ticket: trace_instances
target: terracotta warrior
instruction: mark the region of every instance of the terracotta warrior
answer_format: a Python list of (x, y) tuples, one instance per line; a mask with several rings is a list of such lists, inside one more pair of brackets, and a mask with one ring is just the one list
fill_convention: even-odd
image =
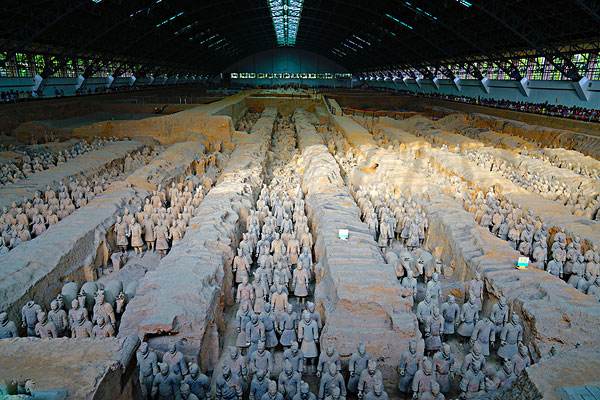
[(421, 368), (415, 373), (412, 385), (413, 398), (421, 399), (424, 393), (430, 392), (432, 383), (436, 382), (435, 376), (433, 372), (433, 367), (431, 362), (428, 358), (424, 358)]
[(401, 354), (398, 370), (400, 377), (398, 388), (401, 393), (408, 393), (412, 392), (412, 384), (415, 374), (419, 368), (420, 362), (420, 358), (417, 352), (416, 342), (412, 339), (409, 343), (409, 349)]
[(317, 371), (316, 373), (317, 377), (320, 377), (323, 371), (327, 371), (329, 364), (335, 364), (338, 370), (341, 370), (341, 362), (339, 354), (336, 349), (332, 345), (328, 345), (325, 351), (320, 354), (318, 361)]
[(523, 337), (523, 329), (520, 323), (520, 318), (516, 313), (512, 313), (511, 323), (505, 325), (500, 334), (500, 346), (497, 353), (500, 358), (507, 359), (511, 359), (518, 352), (518, 345), (522, 343)]
[(171, 373), (177, 376), (181, 379), (188, 374), (187, 364), (184, 358), (183, 353), (177, 350), (175, 341), (169, 345), (169, 351), (164, 353), (162, 361), (168, 365)]
[(153, 380), (151, 396), (153, 399), (164, 400), (168, 400), (176, 398), (179, 396), (180, 379), (174, 374), (170, 373), (168, 364), (164, 363), (159, 363), (159, 372), (155, 375)]
[(476, 323), (479, 317), (479, 308), (476, 303), (476, 297), (470, 296), (468, 302), (464, 304), (461, 310), (460, 317), (460, 324), (458, 328), (457, 332), (461, 337), (466, 338), (470, 338), (473, 332)]
[(289, 360), (285, 360), (283, 370), (280, 374), (277, 382), (279, 387), (279, 390), (282, 394), (286, 400), (292, 400), (296, 394), (300, 392), (300, 386), (302, 382), (302, 378), (300, 373), (294, 369), (292, 364)]
[(142, 228), (140, 224), (136, 220), (130, 227), (131, 244), (137, 254), (142, 255), (144, 242), (142, 236)]
[(116, 239), (117, 245), (121, 250), (121, 252), (127, 252), (128, 243), (129, 231), (127, 223), (123, 222), (120, 216), (117, 216), (115, 225), (114, 226), (114, 231), (116, 235)]
[[(248, 368), (246, 358), (240, 352), (238, 348), (234, 346), (229, 346), (229, 358), (225, 361), (225, 365), (229, 367), (232, 373), (234, 379), (238, 380), (239, 384), (245, 389), (245, 383), (248, 376)], [(191, 367), (190, 369), (190, 375), (191, 373)]]
[(279, 391), (278, 392), (277, 383), (274, 381), (270, 381), (268, 385), (268, 390), (266, 394), (265, 393), (261, 399), (262, 400), (284, 400), (284, 398), (283, 394)]
[(476, 341), (480, 345), (482, 352), (484, 356), (490, 356), (490, 346), (493, 346), (495, 338), (495, 326), (486, 316), (476, 323), (475, 327), (471, 336), (471, 344), (474, 344)]
[(310, 388), (308, 384), (309, 383), (303, 382), (300, 387), (300, 393), (296, 395), (293, 399), (294, 400), (317, 400), (317, 399), (316, 395), (310, 392)]
[(69, 323), (72, 331), (73, 327), (78, 323), (80, 315), (85, 318), (83, 319), (88, 319), (88, 312), (86, 308), (80, 306), (78, 299), (73, 299), (71, 303), (71, 308), (68, 313)]
[(272, 355), (270, 351), (266, 350), (265, 343), (261, 341), (258, 345), (257, 350), (253, 352), (250, 356), (249, 361), (249, 370), (251, 374), (255, 374), (257, 371), (262, 370), (265, 372), (267, 378), (270, 378), (271, 374), (273, 370), (273, 360)]
[(370, 359), (370, 354), (366, 352), (366, 347), (363, 341), (358, 344), (357, 350), (352, 354), (349, 363), (348, 368), (350, 376), (348, 382), (348, 391), (351, 393), (357, 393), (359, 380), (361, 376), (362, 371), (367, 369), (367, 365)]
[(446, 302), (442, 304), (441, 311), (444, 321), (443, 334), (447, 336), (455, 333), (455, 327), (459, 324), (460, 308), (458, 304), (457, 304), (454, 295), (449, 295)]
[(280, 337), (279, 341), (282, 346), (287, 349), (289, 347), (294, 343), (298, 344), (297, 343), (297, 338), (296, 333), (298, 321), (297, 313), (293, 311), (293, 307), (291, 304), (287, 304), (286, 312), (280, 315), (278, 327), (278, 332), (280, 333)]
[(6, 312), (0, 312), (0, 339), (14, 338), (18, 337), (18, 333), (16, 325), (14, 322), (9, 320)]
[(449, 344), (444, 344), (441, 350), (434, 354), (433, 359), (433, 367), (437, 382), (439, 383), (441, 392), (444, 393), (448, 393), (451, 386), (451, 382), (453, 378), (455, 361), (454, 355), (451, 354), (451, 349)]
[(357, 388), (358, 392), (358, 398), (361, 399), (366, 395), (374, 391), (376, 386), (383, 383), (381, 371), (377, 370), (377, 364), (375, 360), (369, 360), (365, 369), (361, 372)]
[[(264, 343), (265, 337), (265, 328), (262, 322), (256, 314), (252, 314), (250, 320), (246, 325), (245, 330), (246, 343), (246, 347), (249, 347), (248, 354), (251, 355), (258, 347), (259, 342), (263, 341)], [(238, 337), (239, 340), (239, 334)]]
[(290, 347), (284, 351), (283, 356), (285, 361), (289, 361), (292, 365), (293, 369), (301, 374), (303, 373), (304, 367), (304, 356), (303, 352), (299, 348), (297, 341), (293, 341)]
[(77, 315), (77, 321), (71, 325), (72, 337), (75, 338), (79, 338), (92, 337), (93, 325), (82, 312)]
[(257, 370), (252, 379), (250, 387), (249, 400), (255, 400), (262, 399), (264, 395), (268, 392), (268, 386), (271, 381), (266, 375), (265, 371), (261, 369)]
[(210, 395), (210, 379), (200, 371), (199, 367), (196, 363), (192, 363), (189, 368), (189, 375), (186, 376), (184, 380), (184, 384), (188, 386), (191, 393), (199, 400), (206, 400)]
[(104, 294), (100, 292), (96, 297), (96, 303), (93, 308), (93, 313), (92, 322), (96, 322), (98, 317), (100, 316), (104, 317), (105, 322), (110, 323), (113, 327), (116, 326), (116, 318), (113, 309), (112, 304), (105, 302), (105, 298)]
[(389, 400), (388, 394), (384, 390), (383, 384), (382, 383), (378, 383), (374, 385), (373, 391), (372, 391), (368, 393), (364, 396), (364, 400)]
[(346, 389), (344, 380), (336, 364), (331, 362), (328, 366), (327, 372), (323, 374), (320, 381), (319, 390), (319, 394), (318, 398), (321, 400), (328, 396), (332, 394), (332, 390), (335, 388), (339, 389), (341, 397), (346, 398)]
[(67, 314), (64, 310), (59, 308), (59, 304), (57, 300), (53, 300), (50, 305), (51, 309), (48, 313), (48, 319), (55, 325), (57, 332), (58, 337), (64, 337), (68, 331), (69, 325), (68, 321)]
[(97, 318), (96, 324), (93, 328), (92, 333), (93, 337), (101, 338), (104, 337), (115, 337), (115, 332), (113, 326), (105, 321), (104, 317), (100, 315)]
[(294, 291), (294, 295), (299, 298), (300, 302), (304, 305), (305, 299), (308, 295), (308, 289), (310, 277), (310, 273), (309, 270), (305, 269), (302, 263), (298, 263), (293, 273), (292, 284)]
[(27, 336), (37, 336), (35, 329), (38, 322), (38, 313), (42, 311), (41, 307), (33, 301), (28, 301), (23, 307), (21, 311), (22, 321), (22, 327), (27, 329)]
[(230, 368), (224, 365), (221, 375), (217, 378), (215, 386), (216, 390), (216, 400), (241, 400), (243, 392), (241, 385), (233, 378)]
[(309, 365), (313, 363), (314, 359), (318, 357), (319, 353), (318, 354), (317, 344), (319, 340), (319, 329), (316, 321), (311, 318), (311, 314), (307, 309), (303, 313), (303, 317), (298, 326), (298, 339), (301, 344), (301, 349), (305, 359)]
[(158, 372), (158, 359), (156, 353), (148, 349), (148, 342), (142, 342), (139, 347), (136, 353), (136, 356), (139, 373), (139, 380), (143, 399), (149, 399), (152, 389), (152, 385), (154, 377)]
[(46, 338), (58, 338), (56, 327), (52, 322), (48, 321), (46, 313), (40, 310), (37, 315), (38, 322), (35, 327), (35, 332), (37, 336), (43, 339)]

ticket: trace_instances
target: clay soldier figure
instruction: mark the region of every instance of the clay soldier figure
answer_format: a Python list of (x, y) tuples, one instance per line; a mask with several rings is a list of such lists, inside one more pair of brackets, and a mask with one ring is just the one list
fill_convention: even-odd
[(14, 338), (18, 337), (18, 332), (16, 326), (14, 322), (9, 320), (6, 312), (0, 312), (0, 340), (3, 339)]
[(523, 337), (523, 329), (520, 323), (519, 315), (512, 313), (511, 323), (505, 325), (500, 334), (500, 346), (498, 350), (498, 356), (504, 359), (511, 359), (518, 352), (518, 345), (522, 343)]
[(284, 365), (283, 371), (279, 374), (278, 382), (279, 392), (283, 395), (286, 400), (292, 400), (300, 391), (300, 387), (302, 380), (301, 375), (296, 369), (295, 371), (292, 364), (289, 360), (285, 360)]
[(493, 346), (495, 338), (495, 326), (486, 316), (484, 318), (478, 321), (474, 329), (470, 340), (472, 345), (476, 342), (480, 344), (481, 349), (484, 356), (490, 356), (490, 346)]
[(431, 361), (427, 358), (425, 358), (420, 369), (415, 373), (412, 385), (413, 398), (420, 399), (424, 393), (431, 391), (431, 387), (432, 383), (436, 382)]
[(115, 333), (113, 326), (109, 323), (106, 323), (104, 317), (101, 315), (97, 317), (97, 324), (93, 328), (92, 333), (93, 337), (100, 337), (98, 338), (107, 337), (114, 337)]
[(502, 329), (509, 319), (509, 310), (505, 296), (501, 296), (498, 302), (492, 307), (492, 311), (490, 315), (490, 319), (495, 326), (494, 329), (494, 340), (497, 334), (498, 336)]
[(439, 305), (439, 302), (442, 295), (442, 291), (438, 273), (434, 272), (432, 275), (432, 279), (427, 282), (427, 290), (430, 294), (433, 302), (436, 306)]
[(434, 305), (432, 315), (425, 320), (424, 328), (425, 338), (425, 350), (431, 354), (432, 353), (437, 351), (441, 348), (442, 344), (441, 335), (443, 331), (444, 321), (440, 314), (439, 309), (436, 305)]
[(154, 377), (152, 387), (151, 397), (160, 400), (168, 400), (175, 399), (179, 394), (180, 379), (177, 376), (169, 372), (169, 367), (167, 363), (159, 363), (159, 372)]
[(440, 386), (441, 393), (447, 393), (449, 392), (454, 371), (455, 358), (451, 353), (451, 349), (449, 344), (444, 344), (441, 350), (434, 354), (433, 359), (433, 366), (436, 379)]
[(453, 295), (449, 295), (446, 302), (442, 304), (441, 311), (444, 320), (444, 324), (443, 333), (446, 338), (449, 335), (453, 335), (455, 332), (455, 326), (459, 323), (460, 309)]
[(311, 318), (311, 314), (307, 309), (303, 313), (303, 318), (298, 325), (298, 339), (301, 344), (301, 349), (307, 363), (312, 365), (314, 359), (318, 357), (319, 353), (318, 354), (317, 344), (319, 340), (319, 332), (317, 322)]
[(286, 312), (282, 314), (279, 319), (278, 330), (280, 334), (280, 344), (286, 349), (296, 342), (297, 344), (297, 339), (296, 332), (298, 321), (297, 313), (293, 311), (293, 307), (290, 303), (287, 306)]
[(497, 373), (494, 379), (496, 385), (499, 389), (503, 389), (510, 388), (516, 379), (517, 377), (514, 372), (514, 365), (510, 359), (505, 359), (503, 363), (502, 367)]
[(338, 370), (341, 370), (341, 363), (339, 354), (333, 346), (328, 345), (325, 352), (321, 352), (319, 357), (316, 375), (320, 377), (323, 371), (327, 371), (329, 364), (335, 364)]
[(176, 375), (180, 381), (183, 379), (183, 376), (188, 375), (188, 369), (184, 357), (182, 353), (176, 349), (176, 343), (172, 342), (169, 347), (169, 351), (164, 353), (162, 362), (168, 364), (171, 374)]
[(269, 384), (271, 382), (269, 378), (265, 377), (266, 373), (264, 370), (260, 369), (255, 373), (251, 382), (250, 388), (249, 399), (252, 400), (258, 400), (263, 398), (263, 395), (267, 393)]
[(132, 224), (130, 228), (131, 244), (134, 249), (136, 253), (141, 255), (143, 248), (142, 229), (140, 224), (137, 221)]
[(234, 258), (232, 266), (233, 270), (235, 274), (235, 282), (238, 284), (243, 282), (244, 277), (249, 278), (250, 267), (248, 263), (247, 258), (244, 256), (241, 248), (238, 248), (237, 254)]
[(283, 394), (278, 391), (277, 388), (277, 383), (274, 381), (270, 381), (268, 385), (268, 389), (267, 393), (262, 396), (261, 400), (284, 400), (284, 398)]
[(479, 317), (479, 308), (476, 303), (476, 299), (474, 296), (470, 296), (469, 301), (463, 305), (460, 316), (460, 320), (461, 322), (457, 330), (457, 332), (461, 337), (466, 338), (470, 338), (473, 332), (475, 324)]
[(369, 392), (364, 395), (364, 400), (389, 400), (388, 394), (384, 390), (383, 384), (381, 383), (376, 383), (373, 388), (373, 391)]
[(117, 296), (115, 300), (116, 306), (116, 313), (119, 317), (123, 314), (126, 303), (126, 299), (125, 294), (121, 291)]
[(154, 244), (155, 240), (154, 229), (154, 225), (153, 221), (149, 218), (145, 219), (144, 220), (144, 224), (143, 228), (144, 234), (144, 240), (147, 246), (147, 250), (150, 251), (154, 251)]
[(333, 387), (330, 392), (325, 398), (325, 400), (345, 400), (345, 397), (343, 397), (342, 398), (340, 389), (337, 387)]
[(189, 385), (185, 383), (181, 383), (180, 388), (180, 398), (183, 400), (200, 400), (194, 393), (193, 394)]
[(248, 275), (244, 275), (240, 284), (238, 285), (236, 295), (236, 303), (247, 303), (251, 307), (253, 306), (255, 295), (254, 291), (254, 287), (248, 283)]
[(168, 241), (171, 237), (168, 227), (163, 224), (162, 220), (159, 220), (158, 224), (155, 228), (155, 237), (156, 239), (155, 248), (159, 253), (161, 257), (165, 255), (169, 248)]
[(299, 349), (298, 342), (294, 341), (291, 345), (291, 347), (285, 350), (283, 355), (285, 361), (290, 361), (294, 370), (302, 374), (304, 367), (304, 356), (301, 350)]
[(327, 372), (322, 375), (320, 382), (319, 390), (319, 394), (318, 398), (321, 400), (330, 395), (334, 387), (335, 388), (339, 388), (341, 396), (346, 397), (346, 389), (344, 379), (339, 371), (338, 366), (334, 363), (330, 363), (328, 366)]
[(231, 371), (228, 366), (224, 366), (221, 375), (217, 378), (215, 388), (216, 386), (216, 400), (241, 400), (243, 392), (241, 387), (239, 383), (232, 376)]
[(275, 314), (278, 321), (280, 313), (285, 313), (288, 305), (288, 294), (283, 290), (283, 286), (279, 285), (276, 290), (276, 292), (272, 294), (271, 299), (271, 308)]
[(317, 400), (317, 398), (314, 394), (310, 392), (310, 389), (308, 383), (304, 382), (302, 382), (300, 386), (300, 393), (299, 393), (295, 396), (294, 396), (293, 400)]
[(57, 333), (55, 325), (51, 322), (47, 320), (47, 316), (45, 312), (41, 311), (37, 315), (38, 322), (35, 327), (35, 332), (38, 337), (42, 338), (58, 338)]
[(257, 350), (253, 352), (250, 356), (249, 361), (249, 370), (251, 374), (256, 374), (260, 369), (266, 373), (267, 379), (270, 377), (273, 370), (273, 359), (270, 351), (265, 349), (265, 342), (261, 340), (258, 344)]
[(433, 305), (430, 293), (426, 291), (424, 300), (420, 302), (417, 306), (416, 314), (419, 324), (421, 330), (423, 333), (425, 326), (425, 322), (432, 314)]
[(413, 277), (412, 270), (410, 269), (406, 269), (406, 275), (402, 280), (402, 285), (404, 288), (411, 289), (412, 293), (413, 303), (416, 299), (417, 293), (417, 279)]
[(72, 331), (74, 326), (76, 325), (79, 320), (79, 317), (82, 316), (86, 319), (88, 319), (88, 312), (86, 308), (80, 306), (78, 299), (73, 299), (71, 303), (72, 308), (69, 311), (68, 318), (69, 316), (69, 324)]
[(111, 304), (105, 302), (105, 298), (103, 293), (99, 293), (96, 297), (96, 303), (93, 308), (93, 315), (92, 322), (96, 322), (97, 318), (100, 316), (104, 317), (105, 322), (110, 323), (113, 327), (116, 326), (116, 318)]
[(23, 307), (21, 311), (22, 321), (22, 327), (27, 329), (27, 336), (37, 336), (36, 331), (36, 325), (38, 322), (38, 313), (42, 311), (41, 307), (32, 300), (26, 303)]
[(478, 312), (482, 307), (483, 296), (483, 292), (484, 284), (480, 272), (476, 271), (474, 280), (469, 281), (468, 287), (469, 299), (474, 296), (475, 303), (474, 303), (477, 307)]
[(91, 322), (89, 321), (84, 313), (77, 313), (77, 321), (71, 325), (72, 335), (73, 338), (79, 338), (92, 337), (93, 326)]
[(251, 356), (258, 347), (259, 342), (264, 342), (265, 338), (265, 328), (262, 322), (256, 314), (252, 314), (250, 321), (246, 325), (245, 331), (246, 341), (247, 339), (246, 347), (249, 347), (248, 352)]
[(262, 322), (265, 330), (265, 345), (267, 349), (271, 349), (277, 346), (278, 342), (275, 330), (275, 325), (276, 323), (271, 311), (271, 306), (267, 303), (264, 307), (264, 312), (260, 316)]
[(115, 225), (114, 226), (114, 231), (116, 235), (116, 239), (117, 245), (121, 250), (121, 252), (126, 253), (128, 245), (129, 229), (127, 223), (123, 222), (120, 216), (117, 216)]
[(525, 369), (531, 365), (531, 360), (530, 360), (528, 347), (522, 343), (519, 345), (519, 349), (518, 353), (513, 356), (512, 360), (514, 367), (514, 372), (517, 378), (522, 374)]
[(441, 393), (441, 389), (439, 384), (435, 381), (431, 383), (431, 390), (428, 392), (422, 394), (420, 398), (420, 400), (445, 400), (445, 397), (443, 393)]
[(210, 381), (208, 377), (202, 373), (196, 363), (192, 363), (189, 368), (189, 375), (185, 376), (184, 382), (181, 387), (183, 388), (183, 384), (187, 385), (191, 393), (199, 400), (205, 400), (209, 397), (210, 393)]
[(294, 295), (299, 298), (299, 301), (304, 304), (306, 296), (308, 296), (308, 287), (310, 278), (310, 274), (309, 270), (303, 268), (302, 263), (298, 263), (295, 270), (293, 272), (292, 285), (294, 289)]
[(409, 343), (409, 347), (408, 351), (403, 352), (400, 359), (398, 370), (400, 377), (398, 388), (401, 393), (410, 393), (412, 389), (412, 384), (415, 374), (419, 368), (420, 360), (418, 355), (415, 341), (411, 340)]
[(383, 383), (381, 371), (377, 370), (377, 364), (375, 360), (369, 360), (367, 364), (367, 368), (363, 369), (360, 375), (357, 387), (358, 394), (358, 398), (361, 399), (366, 395), (374, 391), (376, 385)]
[(253, 314), (251, 313), (249, 308), (249, 304), (245, 303), (240, 306), (240, 307), (236, 314), (237, 329), (238, 335), (237, 333), (236, 346), (243, 352), (249, 345), (249, 341), (246, 335), (246, 326), (251, 320)]
[(51, 303), (51, 309), (48, 313), (48, 319), (55, 325), (57, 332), (58, 337), (62, 337), (66, 335), (69, 325), (67, 315), (64, 310), (59, 308), (59, 304), (55, 299)]
[(370, 359), (370, 354), (366, 352), (366, 347), (364, 343), (360, 342), (357, 347), (357, 351), (353, 353), (349, 361), (348, 369), (350, 375), (347, 386), (350, 393), (357, 393), (359, 380), (363, 371), (367, 369), (367, 365)]
[(139, 380), (143, 399), (148, 399), (152, 391), (152, 386), (154, 377), (158, 372), (158, 361), (156, 353), (149, 350), (147, 342), (142, 342), (136, 354), (137, 363), (139, 370)]
[(479, 392), (485, 388), (485, 377), (481, 370), (482, 366), (480, 362), (473, 362), (468, 370), (464, 374), (459, 386), (461, 391), (461, 398), (466, 399), (471, 399), (476, 397)]
[(225, 360), (225, 364), (230, 368), (233, 378), (237, 380), (242, 388), (243, 390), (246, 385), (246, 381), (248, 374), (248, 368), (247, 364), (246, 359), (235, 346), (229, 346), (229, 359)]
[(463, 378), (467, 372), (472, 366), (474, 364), (478, 364), (482, 369), (485, 367), (486, 363), (485, 357), (482, 354), (480, 345), (476, 342), (473, 346), (471, 352), (464, 357), (463, 363), (461, 367), (461, 373)]

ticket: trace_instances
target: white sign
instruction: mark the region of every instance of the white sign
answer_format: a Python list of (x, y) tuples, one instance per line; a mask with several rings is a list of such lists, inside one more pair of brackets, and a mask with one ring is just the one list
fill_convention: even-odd
[(339, 229), (338, 234), (339, 239), (343, 240), (347, 240), (349, 236), (349, 231), (346, 229)]

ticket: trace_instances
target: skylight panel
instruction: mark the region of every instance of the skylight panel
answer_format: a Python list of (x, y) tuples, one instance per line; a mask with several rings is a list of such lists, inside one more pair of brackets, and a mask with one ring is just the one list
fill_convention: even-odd
[(278, 46), (295, 46), (304, 0), (267, 0), (268, 2), (276, 36)]
[(182, 11), (168, 18), (156, 25), (156, 27), (159, 27), (164, 25), (172, 21), (180, 16), (184, 14), (184, 12)]
[(466, 0), (456, 0), (457, 2), (465, 7), (470, 8), (472, 5), (473, 4)]
[(415, 29), (410, 25), (389, 14), (386, 13), (385, 16), (398, 24), (402, 26), (411, 30)]

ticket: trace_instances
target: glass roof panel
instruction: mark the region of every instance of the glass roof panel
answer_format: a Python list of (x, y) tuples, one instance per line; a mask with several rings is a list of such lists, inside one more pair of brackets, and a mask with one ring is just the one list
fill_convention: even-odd
[(295, 44), (303, 6), (303, 0), (267, 0), (268, 2), (276, 36), (278, 46), (294, 46)]

